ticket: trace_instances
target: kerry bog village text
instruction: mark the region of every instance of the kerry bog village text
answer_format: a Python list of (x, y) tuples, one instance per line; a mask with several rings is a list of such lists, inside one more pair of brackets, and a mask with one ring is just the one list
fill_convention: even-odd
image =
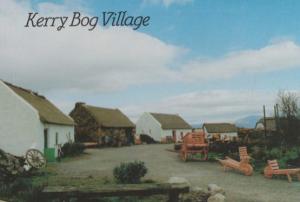
[(85, 28), (90, 31), (94, 30), (97, 25), (104, 26), (102, 27), (109, 26), (125, 26), (132, 27), (133, 31), (143, 27), (149, 26), (150, 22), (150, 16), (136, 16), (128, 15), (127, 11), (120, 11), (116, 12), (108, 11), (102, 12), (101, 17), (97, 16), (92, 16), (82, 15), (81, 12), (73, 12), (72, 16), (43, 16), (36, 12), (29, 12), (24, 26), (28, 28), (47, 28), (45, 27), (55, 28), (58, 32), (68, 27), (81, 27)]

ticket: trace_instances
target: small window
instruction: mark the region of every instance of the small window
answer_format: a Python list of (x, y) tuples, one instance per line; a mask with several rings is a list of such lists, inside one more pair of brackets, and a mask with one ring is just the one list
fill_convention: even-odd
[(58, 133), (56, 131), (55, 140), (55, 144), (58, 145), (59, 139)]

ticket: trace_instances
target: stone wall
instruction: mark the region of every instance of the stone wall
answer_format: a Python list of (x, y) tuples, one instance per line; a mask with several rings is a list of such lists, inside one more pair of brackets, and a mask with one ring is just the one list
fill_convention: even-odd
[(74, 108), (70, 114), (70, 115), (74, 120), (76, 125), (75, 126), (75, 140), (81, 142), (93, 142), (98, 141), (99, 137), (101, 137), (101, 128), (93, 117), (88, 113), (84, 107), (79, 104), (76, 104), (75, 109)]

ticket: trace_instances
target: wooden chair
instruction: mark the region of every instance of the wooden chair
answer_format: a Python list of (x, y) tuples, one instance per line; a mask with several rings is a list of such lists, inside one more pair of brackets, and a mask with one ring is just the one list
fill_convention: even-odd
[(289, 182), (292, 182), (292, 175), (296, 175), (299, 181), (300, 181), (300, 168), (292, 169), (279, 169), (279, 166), (277, 160), (268, 160), (268, 165), (265, 167), (264, 172), (264, 176), (267, 178), (272, 178), (273, 175), (286, 175)]
[(228, 169), (226, 168), (238, 170), (243, 173), (244, 173), (244, 175), (248, 176), (252, 175), (253, 171), (253, 169), (251, 165), (249, 163), (250, 157), (247, 152), (247, 148), (245, 147), (239, 147), (240, 162), (230, 158), (231, 157), (225, 157), (225, 159), (224, 160), (220, 159), (218, 159), (223, 166), (225, 172)]

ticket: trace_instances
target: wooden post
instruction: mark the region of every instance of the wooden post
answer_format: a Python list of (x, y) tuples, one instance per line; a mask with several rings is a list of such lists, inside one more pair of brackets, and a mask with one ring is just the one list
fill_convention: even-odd
[(279, 110), (279, 106), (280, 105), (276, 104), (276, 110), (278, 122), (278, 128), (280, 131), (280, 119)]
[(83, 186), (79, 187), (65, 186), (55, 186), (45, 187), (41, 193), (40, 199), (58, 199), (63, 201), (67, 201), (71, 198), (75, 198), (78, 199), (78, 202), (89, 201), (93, 201), (97, 198), (108, 197), (133, 196), (146, 196), (158, 194), (168, 194), (170, 202), (178, 202), (180, 193), (189, 193), (189, 184), (187, 183), (172, 184), (168, 183), (159, 183), (157, 184), (143, 184), (136, 185), (138, 184), (116, 185), (108, 185), (97, 187)]
[(265, 105), (263, 105), (263, 109), (264, 119), (264, 131), (265, 139), (267, 135), (265, 134), (267, 134), (267, 130), (266, 127), (267, 129), (266, 118), (266, 114)]
[(274, 114), (275, 122), (276, 126), (275, 124), (276, 129), (276, 133), (278, 130), (278, 119), (277, 112), (276, 105), (274, 105)]

